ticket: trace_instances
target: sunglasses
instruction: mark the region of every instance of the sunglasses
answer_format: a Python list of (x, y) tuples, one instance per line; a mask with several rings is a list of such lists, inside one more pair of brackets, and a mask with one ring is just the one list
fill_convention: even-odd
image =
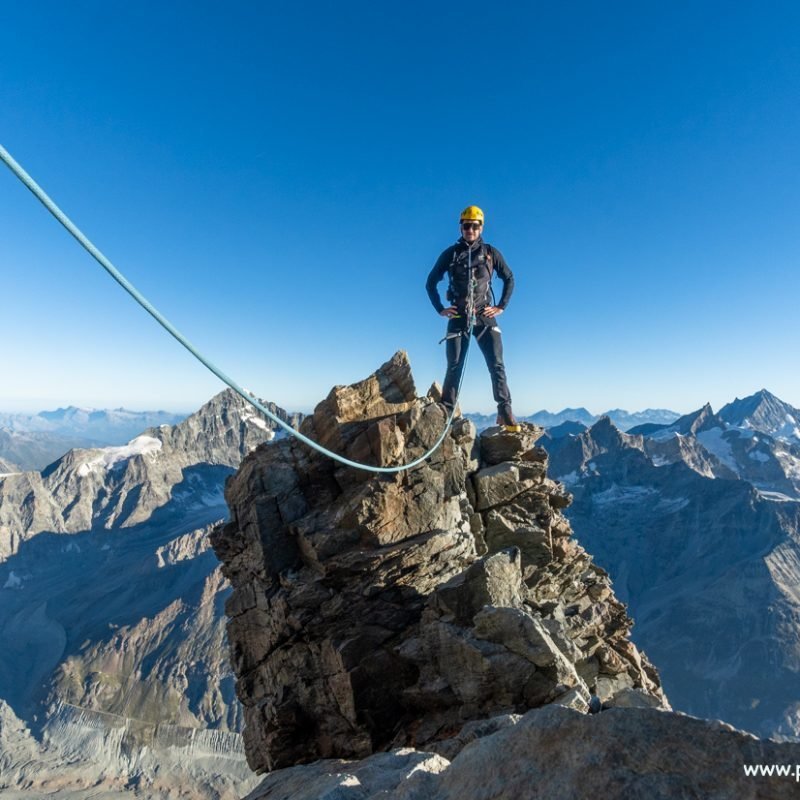
[(461, 227), (465, 230), (479, 230), (483, 224), (479, 222), (462, 222)]

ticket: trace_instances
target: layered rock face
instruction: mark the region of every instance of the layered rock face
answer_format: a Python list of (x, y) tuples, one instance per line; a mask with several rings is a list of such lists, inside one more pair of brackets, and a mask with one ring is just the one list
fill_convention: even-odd
[[(359, 758), (394, 747), (415, 746), (453, 758), (483, 720), (556, 702), (585, 712), (591, 706), (644, 705), (667, 707), (655, 669), (627, 638), (632, 623), (614, 596), (607, 574), (576, 544), (562, 510), (571, 500), (561, 485), (547, 478), (547, 453), (535, 444), (542, 430), (528, 423), (518, 435), (491, 428), (478, 439), (471, 421), (457, 418), (435, 454), (420, 466), (398, 474), (378, 475), (341, 466), (293, 439), (263, 445), (248, 456), (225, 488), (232, 521), (211, 537), (234, 591), (226, 606), (232, 660), (245, 713), (245, 748), (252, 769), (265, 771), (323, 758)], [(349, 387), (336, 387), (303, 424), (303, 433), (352, 459), (382, 466), (408, 463), (434, 445), (447, 420), (435, 390), (418, 399), (406, 355), (398, 353), (367, 380)]]

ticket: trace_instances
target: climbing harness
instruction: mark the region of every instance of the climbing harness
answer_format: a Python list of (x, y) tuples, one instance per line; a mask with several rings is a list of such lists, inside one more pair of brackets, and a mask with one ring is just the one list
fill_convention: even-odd
[(456, 402), (450, 411), (443, 431), (432, 447), (423, 455), (404, 465), (388, 467), (378, 467), (364, 464), (351, 460), (320, 445), (293, 428), (250, 395), (201, 353), (131, 284), (112, 263), (80, 230), (20, 165), (13, 158), (4, 147), (0, 144), (0, 158), (45, 207), (122, 288), (170, 334), (209, 370), (247, 402), (292, 436), (321, 453), (347, 466), (376, 473), (398, 473), (417, 466), (429, 458), (440, 446), (451, 426), (466, 367), (469, 339), (474, 322), (474, 316), (470, 315), (467, 348), (464, 367), (457, 387)]
[[(496, 301), (492, 284), (492, 280), (494, 272), (494, 256), (491, 246), (481, 241), (481, 257), (486, 265), (488, 273), (487, 298), (491, 294), (492, 301), (492, 305), (496, 305)], [(458, 251), (454, 248), (448, 268), (448, 288), (446, 292), (447, 301), (453, 303), (456, 299), (456, 293), (454, 287), (454, 283), (456, 264), (458, 260)], [(468, 256), (471, 266), (471, 247), (468, 250)]]
[[(439, 341), (440, 345), (444, 342), (466, 336), (469, 343), (472, 329), (477, 324), (476, 311), (476, 301), (475, 297), (477, 286), (477, 280), (472, 265), (472, 248), (467, 242), (467, 267), (470, 278), (469, 289), (467, 296), (466, 311), (465, 315), (469, 323), (469, 327), (462, 330), (448, 333)], [(481, 255), (487, 266), (489, 277), (487, 289), (491, 295), (493, 305), (496, 304), (492, 284), (494, 262), (490, 246), (481, 241)], [(449, 283), (446, 295), (448, 302), (455, 302), (456, 298), (454, 287), (454, 272), (457, 259), (457, 251), (454, 249), (448, 269)], [(482, 330), (475, 336), (476, 342), (482, 338), (489, 326), (484, 326)], [(448, 319), (461, 319), (462, 315), (456, 314)], [(473, 209), (480, 211), (477, 207), (469, 207), (464, 213)]]

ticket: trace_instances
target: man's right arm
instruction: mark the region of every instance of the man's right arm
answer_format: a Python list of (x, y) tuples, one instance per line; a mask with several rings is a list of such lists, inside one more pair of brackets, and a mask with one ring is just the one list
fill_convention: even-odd
[(437, 286), (447, 272), (450, 256), (450, 248), (447, 248), (438, 258), (426, 281), (426, 290), (433, 306), (439, 314), (444, 310), (444, 306), (441, 301)]

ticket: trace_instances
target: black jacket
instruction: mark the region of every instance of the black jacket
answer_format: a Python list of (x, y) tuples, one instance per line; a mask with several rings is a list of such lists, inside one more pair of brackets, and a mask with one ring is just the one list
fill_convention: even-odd
[(476, 312), (480, 313), (481, 309), (491, 304), (490, 284), (491, 278), (488, 262), (489, 258), (492, 260), (493, 272), (500, 276), (503, 284), (502, 296), (496, 306), (503, 308), (507, 306), (514, 288), (514, 278), (512, 273), (500, 251), (485, 242), (480, 238), (470, 245), (461, 237), (455, 244), (444, 250), (437, 260), (426, 281), (426, 289), (430, 300), (437, 312), (441, 312), (445, 307), (441, 301), (437, 287), (440, 281), (447, 275), (450, 281), (447, 296), (448, 301), (464, 313), (470, 288), (469, 262), (468, 253), (471, 249), (471, 261), (476, 283), (474, 302)]

